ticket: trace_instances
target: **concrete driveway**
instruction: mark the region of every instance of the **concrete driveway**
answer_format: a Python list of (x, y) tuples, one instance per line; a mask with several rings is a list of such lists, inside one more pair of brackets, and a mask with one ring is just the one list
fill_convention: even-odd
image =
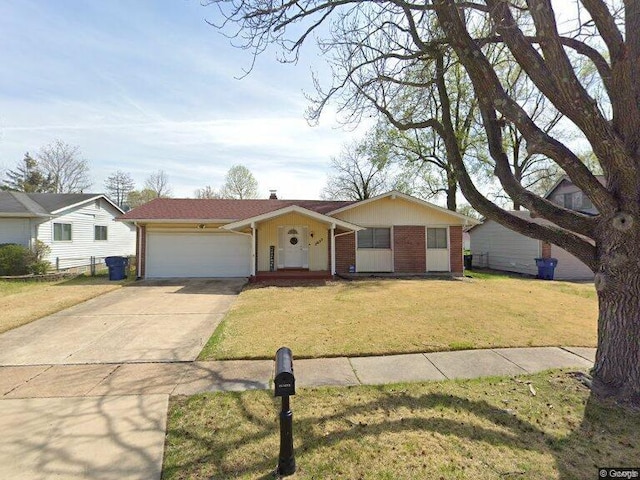
[(0, 366), (15, 365), (71, 364), (193, 361), (215, 329), (245, 283), (244, 279), (174, 279), (139, 282), (57, 313), (0, 335)]

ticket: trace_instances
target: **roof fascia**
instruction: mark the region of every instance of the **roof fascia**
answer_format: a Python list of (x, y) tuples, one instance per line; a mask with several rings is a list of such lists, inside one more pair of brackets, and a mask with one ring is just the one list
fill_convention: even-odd
[(221, 228), (228, 230), (233, 230), (249, 226), (253, 223), (275, 218), (292, 212), (300, 214), (328, 224), (334, 224), (348, 230), (357, 231), (363, 230), (364, 228), (354, 224), (298, 206), (299, 205), (291, 205), (286, 207), (263, 214), (245, 219), (222, 226)]
[(151, 219), (145, 218), (125, 218), (119, 217), (115, 220), (125, 222), (136, 222), (140, 224), (164, 224), (171, 223), (169, 224), (200, 223), (214, 223), (225, 224), (236, 221), (236, 219), (213, 219), (209, 218), (201, 219), (194, 218), (184, 219), (167, 219), (155, 218)]
[(63, 207), (58, 209), (51, 212), (52, 215), (56, 215), (66, 210), (74, 208), (96, 200), (97, 199), (104, 199), (110, 204), (119, 212), (123, 215), (125, 213), (121, 208), (104, 195), (96, 195), (80, 202)]

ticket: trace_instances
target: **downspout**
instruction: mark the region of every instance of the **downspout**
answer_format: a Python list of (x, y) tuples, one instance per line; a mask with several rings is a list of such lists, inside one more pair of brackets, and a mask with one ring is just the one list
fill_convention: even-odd
[(255, 277), (256, 273), (256, 239), (255, 235), (256, 233), (255, 222), (252, 222), (251, 225), (252, 232), (251, 237), (252, 237), (251, 246), (252, 250), (251, 261), (251, 266), (250, 273), (251, 271), (251, 276)]
[(335, 223), (332, 223), (331, 226), (331, 276), (336, 275), (336, 261), (335, 257), (336, 253), (335, 240), (336, 237), (335, 232), (335, 227), (336, 227)]

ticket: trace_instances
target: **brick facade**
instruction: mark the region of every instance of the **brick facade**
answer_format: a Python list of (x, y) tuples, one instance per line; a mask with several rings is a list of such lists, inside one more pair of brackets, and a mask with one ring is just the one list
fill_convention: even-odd
[(336, 273), (341, 274), (348, 274), (350, 265), (356, 265), (355, 233), (351, 234), (343, 235), (335, 238), (336, 245), (335, 249), (336, 255)]
[(450, 247), (450, 265), (451, 273), (456, 276), (462, 276), (463, 272), (463, 249), (462, 226), (450, 226), (449, 231), (450, 237), (449, 241)]
[(551, 244), (547, 242), (541, 242), (542, 247), (541, 248), (541, 258), (551, 258)]
[(426, 270), (426, 238), (424, 226), (394, 226), (393, 231), (394, 261), (394, 273), (424, 273)]

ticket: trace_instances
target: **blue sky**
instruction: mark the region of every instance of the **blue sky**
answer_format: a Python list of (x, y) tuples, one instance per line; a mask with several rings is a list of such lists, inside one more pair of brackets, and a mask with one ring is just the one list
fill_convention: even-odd
[(251, 63), (250, 53), (232, 47), (229, 40), (204, 21), (216, 21), (216, 7), (202, 7), (198, 0), (87, 1), (83, 0), (0, 0), (0, 172), (14, 167), (27, 150), (34, 155), (40, 147), (58, 138), (79, 148), (89, 162), (94, 192), (102, 191), (105, 177), (118, 169), (130, 172), (140, 187), (148, 175), (162, 168), (168, 175), (175, 197), (192, 196), (195, 189), (207, 185), (221, 187), (226, 172), (233, 164), (245, 164), (258, 180), (261, 196), (268, 195), (268, 189), (277, 189), (280, 198), (317, 198), (325, 181), (330, 156), (338, 154), (343, 144), (357, 135), (339, 127), (333, 114), (327, 112), (316, 127), (308, 126), (303, 116), (308, 103), (303, 92), (312, 93), (311, 68), (322, 69), (323, 60), (309, 47), (298, 66), (278, 64), (275, 51), (261, 55), (253, 72), (242, 80), (236, 80)]

